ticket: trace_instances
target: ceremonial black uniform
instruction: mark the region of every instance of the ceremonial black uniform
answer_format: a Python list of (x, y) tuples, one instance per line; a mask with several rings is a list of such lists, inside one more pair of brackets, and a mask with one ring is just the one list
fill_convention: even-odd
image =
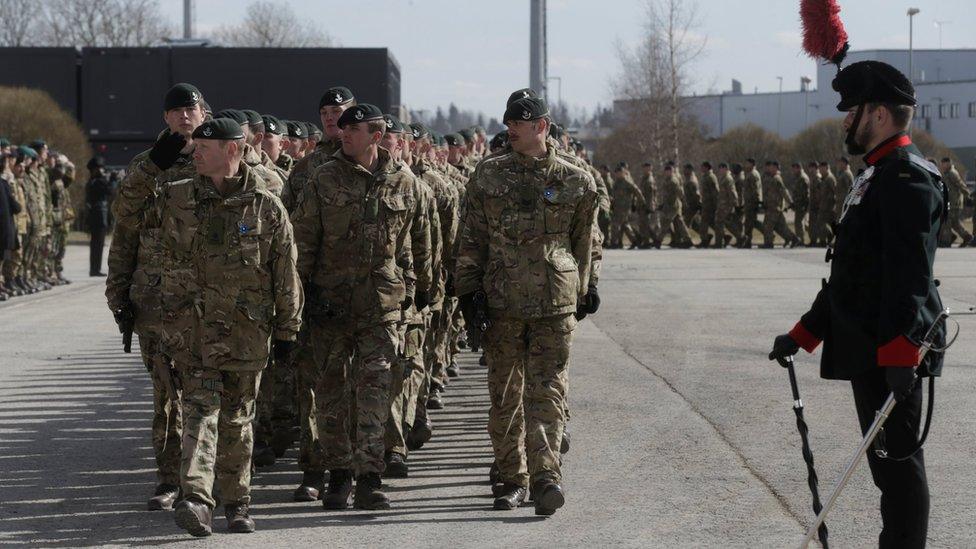
[(104, 176), (103, 172), (99, 171), (87, 183), (85, 188), (88, 228), (91, 236), (90, 243), (90, 276), (100, 275), (101, 271), (103, 250), (106, 232), (109, 227), (109, 205), (113, 189), (111, 184)]
[[(821, 375), (825, 379), (850, 380), (862, 433), (867, 430), (892, 389), (900, 398), (878, 439), (891, 456), (903, 458), (917, 446), (923, 394), (920, 381), (909, 389), (911, 367), (919, 365), (920, 344), (943, 308), (932, 270), (941, 227), (947, 211), (947, 197), (938, 168), (926, 160), (904, 132), (890, 137), (863, 157), (868, 169), (858, 177), (846, 199), (832, 247), (826, 256), (831, 263), (830, 275), (808, 311), (788, 334), (796, 343), (810, 353), (822, 342)], [(930, 498), (921, 448), (904, 461), (878, 457), (872, 449), (866, 453), (875, 484), (881, 491), (882, 531), (879, 540), (880, 547), (925, 547)], [(851, 91), (835, 79), (834, 88), (842, 94), (841, 111), (872, 102), (914, 105), (913, 90), (905, 77), (890, 67), (873, 61), (846, 67), (837, 80), (843, 80), (845, 71), (865, 71), (852, 80), (875, 95), (847, 97)], [(942, 353), (928, 352), (917, 371), (919, 376), (938, 376), (942, 369)], [(941, 348), (945, 341), (944, 325), (935, 332), (934, 347)], [(897, 95), (886, 88), (894, 83), (903, 85)], [(774, 345), (774, 355), (783, 353)], [(880, 72), (884, 80), (874, 79)], [(853, 127), (862, 115), (858, 112)]]

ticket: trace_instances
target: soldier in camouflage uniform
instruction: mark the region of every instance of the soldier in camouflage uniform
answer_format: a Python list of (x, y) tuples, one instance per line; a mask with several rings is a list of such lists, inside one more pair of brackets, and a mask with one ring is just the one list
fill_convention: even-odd
[(472, 330), (489, 326), (485, 336), (491, 404), (488, 427), (502, 482), (493, 487), (496, 509), (513, 509), (523, 502), (531, 480), (538, 515), (550, 515), (564, 504), (559, 457), (559, 451), (565, 419), (566, 370), (572, 333), (576, 323), (574, 311), (595, 312), (598, 302), (595, 287), (589, 286), (593, 234), (598, 196), (589, 172), (558, 159), (555, 148), (545, 140), (549, 130), (548, 109), (543, 99), (527, 97), (513, 101), (504, 112), (513, 151), (484, 160), (471, 180), (455, 279), (465, 317)]
[(645, 208), (646, 200), (641, 191), (632, 179), (625, 163), (620, 163), (614, 173), (614, 179), (612, 199), (612, 218), (611, 222), (609, 248), (622, 248), (625, 235), (630, 244), (631, 249), (637, 248), (640, 242), (630, 222), (634, 208), (641, 209)]
[(792, 200), (780, 173), (780, 166), (776, 160), (766, 161), (765, 168), (766, 176), (763, 180), (762, 194), (764, 199), (763, 235), (764, 241), (762, 248), (773, 248), (775, 234), (779, 234), (784, 240), (784, 247), (793, 247), (797, 246), (796, 237), (789, 227), (786, 221), (784, 211), (791, 206)]
[(13, 291), (14, 295), (25, 295), (36, 291), (30, 285), (25, 277), (26, 267), (24, 260), (24, 251), (31, 231), (32, 219), (27, 198), (26, 187), (26, 166), (31, 162), (30, 155), (24, 150), (18, 147), (10, 154), (14, 159), (12, 166), (9, 181), (13, 198), (20, 206), (20, 212), (14, 216), (14, 222), (18, 246), (11, 251), (9, 259), (4, 262), (4, 278), (7, 284), (7, 288)]
[[(641, 248), (648, 248), (655, 245), (660, 246), (660, 241), (658, 233), (657, 204), (658, 199), (656, 183), (653, 173), (652, 162), (644, 162), (642, 166), (643, 172), (638, 186), (644, 198), (644, 205), (636, 211), (638, 237)], [(595, 171), (590, 173), (596, 178), (594, 172), (598, 175)]]
[(818, 230), (821, 238), (822, 245), (826, 246), (833, 237), (833, 225), (837, 218), (835, 217), (837, 197), (837, 181), (833, 173), (830, 170), (829, 162), (824, 161), (819, 163), (819, 173), (821, 177), (820, 183), (819, 196)]
[(149, 510), (171, 509), (178, 495), (181, 424), (179, 397), (171, 380), (171, 359), (160, 350), (161, 307), (160, 286), (162, 267), (155, 245), (156, 232), (142, 229), (143, 221), (157, 187), (164, 183), (193, 177), (196, 173), (189, 156), (193, 148), (192, 133), (204, 120), (202, 96), (197, 88), (188, 84), (177, 84), (165, 94), (163, 118), (168, 126), (150, 150), (138, 154), (129, 164), (113, 205), (115, 227), (108, 258), (109, 271), (106, 286), (107, 303), (121, 325), (133, 321), (143, 361), (152, 378), (153, 396), (152, 440), (156, 461), (158, 482), (155, 494), (149, 501)]
[(792, 173), (791, 184), (789, 190), (793, 199), (794, 219), (794, 232), (798, 245), (803, 245), (805, 242), (805, 236), (808, 232), (808, 226), (805, 219), (810, 206), (810, 179), (803, 170), (802, 166), (798, 161), (792, 164)]
[(668, 162), (664, 167), (664, 171), (659, 186), (659, 208), (661, 225), (659, 239), (655, 244), (659, 246), (663, 239), (671, 235), (669, 246), (673, 248), (691, 248), (692, 242), (682, 215), (682, 204), (684, 194), (679, 180), (674, 172), (674, 166)]
[(941, 239), (940, 246), (950, 247), (957, 234), (961, 239), (960, 247), (966, 247), (973, 244), (973, 235), (967, 231), (962, 222), (962, 218), (965, 201), (971, 198), (970, 191), (949, 157), (943, 157), (940, 163), (941, 170), (949, 198), (949, 205), (948, 218)]
[(728, 163), (719, 163), (718, 182), (718, 196), (716, 208), (716, 222), (715, 226), (716, 240), (714, 247), (719, 248), (726, 248), (731, 238), (735, 238), (737, 245), (741, 239), (741, 224), (737, 212), (739, 201), (734, 179), (730, 173)]
[(679, 177), (683, 190), (683, 214), (686, 226), (696, 231), (700, 232), (700, 213), (702, 209), (702, 200), (698, 178), (694, 171), (693, 167), (690, 163), (684, 165), (683, 172)]
[[(701, 241), (697, 247), (708, 248), (713, 236), (711, 232), (716, 230), (717, 203), (719, 190), (718, 185), (718, 180), (713, 170), (710, 162), (706, 161), (701, 164), (701, 177), (699, 182), (701, 193), (701, 205), (702, 205), (699, 230)], [(720, 241), (722, 237), (715, 231), (716, 241)]]
[(42, 140), (34, 140), (29, 147), (35, 151), (35, 159), (28, 168), (26, 175), (29, 187), (28, 200), (35, 215), (35, 220), (31, 237), (33, 241), (32, 252), (29, 257), (29, 265), (38, 284), (44, 290), (51, 289), (55, 283), (52, 277), (49, 260), (52, 248), (54, 223), (54, 213), (52, 204), (51, 187), (46, 165), (48, 154), (47, 144)]
[[(319, 372), (315, 395), (319, 435), (325, 466), (330, 470), (328, 490), (322, 499), (326, 509), (341, 509), (347, 507), (354, 473), (356, 478), (355, 507), (363, 509), (387, 509), (391, 502), (380, 489), (384, 469), (385, 427), (390, 411), (390, 368), (397, 361), (398, 325), (403, 311), (413, 305), (416, 295), (429, 300), (432, 273), (429, 248), (412, 238), (411, 228), (419, 197), (415, 177), (378, 145), (387, 127), (380, 111), (374, 105), (362, 104), (346, 109), (336, 124), (342, 129), (342, 147), (332, 160), (321, 165), (305, 188), (293, 219), (299, 251), (299, 271), (308, 290), (310, 335)], [(351, 439), (350, 413), (354, 409), (355, 440)]]
[(758, 215), (763, 199), (761, 185), (761, 178), (754, 159), (750, 158), (746, 160), (742, 184), (742, 191), (740, 195), (743, 205), (743, 241), (740, 247), (751, 248), (754, 230), (758, 221)]
[(281, 197), (284, 204), (291, 212), (297, 206), (296, 202), (306, 185), (314, 176), (319, 166), (330, 161), (335, 153), (341, 148), (340, 137), (341, 130), (336, 123), (345, 110), (355, 105), (356, 101), (351, 91), (347, 88), (339, 86), (328, 89), (320, 99), (319, 112), (324, 132), (323, 139), (317, 143), (314, 150), (305, 157), (297, 161), (292, 169), (287, 183)]
[(51, 267), (55, 281), (59, 284), (67, 284), (71, 283), (63, 275), (63, 262), (70, 225), (76, 216), (67, 189), (74, 182), (75, 166), (63, 154), (51, 154), (48, 159), (48, 173), (50, 182), (53, 216), (53, 241), (51, 259)]
[(854, 178), (849, 161), (848, 157), (840, 157), (835, 164), (836, 171), (836, 181), (834, 219), (839, 221), (842, 211), (844, 202), (853, 184)]
[(296, 266), (297, 253), (288, 216), (279, 199), (266, 189), (243, 160), (245, 133), (235, 120), (223, 118), (204, 122), (193, 132), (195, 177), (161, 185), (151, 208), (146, 212), (142, 234), (151, 235), (164, 267), (159, 290), (163, 305), (161, 350), (174, 361), (182, 382), (183, 430), (180, 475), (183, 498), (175, 507), (176, 524), (196, 537), (211, 534), (212, 510), (216, 504), (212, 487), (218, 487), (230, 533), (253, 533), (255, 526), (249, 515), (253, 417), (262, 370), (268, 365), (271, 349), (281, 359), (292, 349), (300, 327), (303, 296)]
[(826, 236), (821, 228), (821, 221), (820, 204), (823, 191), (823, 182), (818, 168), (819, 164), (815, 161), (808, 162), (806, 173), (810, 179), (809, 221), (810, 247), (822, 246), (825, 241)]

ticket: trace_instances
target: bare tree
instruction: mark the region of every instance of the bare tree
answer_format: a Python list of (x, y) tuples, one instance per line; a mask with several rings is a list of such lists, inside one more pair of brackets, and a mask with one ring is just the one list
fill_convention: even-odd
[(229, 46), (274, 48), (279, 47), (329, 47), (334, 45), (334, 41), (326, 32), (310, 21), (299, 19), (288, 4), (282, 1), (276, 2), (260, 0), (248, 5), (244, 19), (240, 24), (219, 26), (214, 33), (214, 37), (220, 42)]
[(160, 13), (158, 0), (47, 0), (42, 3), (43, 9), (38, 31), (40, 44), (51, 46), (113, 47), (132, 46), (148, 46), (171, 34), (173, 29)]
[(0, 0), (0, 45), (7, 47), (16, 47), (33, 45), (33, 32), (39, 16), (38, 3), (34, 0)]
[(635, 141), (636, 151), (646, 156), (666, 157), (678, 162), (682, 145), (687, 135), (697, 133), (698, 127), (687, 128), (688, 124), (696, 125), (685, 117), (683, 96), (687, 94), (691, 78), (689, 74), (691, 66), (704, 50), (706, 41), (698, 38), (694, 31), (698, 24), (697, 6), (693, 0), (647, 0), (644, 32), (641, 40), (633, 49), (617, 44), (622, 70), (612, 85), (623, 109), (624, 123)]

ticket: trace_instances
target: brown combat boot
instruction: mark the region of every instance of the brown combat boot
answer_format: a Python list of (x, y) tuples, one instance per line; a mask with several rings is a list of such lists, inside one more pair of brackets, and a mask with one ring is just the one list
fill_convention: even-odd
[(195, 537), (205, 537), (212, 535), (212, 513), (210, 508), (205, 504), (191, 500), (182, 500), (175, 506), (175, 521), (177, 525)]
[(551, 480), (546, 479), (537, 482), (533, 485), (532, 492), (535, 503), (535, 515), (548, 516), (552, 515), (565, 504), (565, 499), (563, 491), (561, 486)]
[(253, 533), (255, 530), (255, 523), (253, 519), (249, 517), (249, 509), (247, 504), (230, 504), (224, 506), (225, 516), (228, 522), (228, 531), (232, 533)]
[(179, 495), (179, 487), (171, 484), (162, 483), (157, 486), (153, 496), (148, 500), (148, 511), (172, 510), (175, 503)]
[(325, 475), (324, 471), (304, 471), (301, 483), (296, 489), (293, 494), (293, 500), (297, 502), (313, 502), (321, 498), (324, 491)]
[(322, 496), (322, 504), (325, 509), (336, 510), (347, 509), (349, 497), (352, 491), (352, 472), (347, 469), (330, 470), (330, 475), (327, 492)]
[(390, 499), (380, 490), (381, 484), (380, 474), (376, 473), (369, 473), (357, 477), (354, 501), (355, 508), (366, 510), (386, 510), (390, 509)]

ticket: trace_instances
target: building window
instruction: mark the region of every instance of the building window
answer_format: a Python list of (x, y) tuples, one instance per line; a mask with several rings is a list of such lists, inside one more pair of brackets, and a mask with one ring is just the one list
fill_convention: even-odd
[(940, 103), (938, 107), (938, 117), (939, 119), (943, 119), (947, 118), (948, 112), (948, 105), (943, 103)]
[[(921, 106), (921, 118), (927, 119), (930, 118), (931, 114), (931, 105), (925, 104)], [(974, 103), (970, 106), (976, 105), (976, 103)]]
[(960, 112), (960, 104), (958, 103), (954, 103), (950, 105), (950, 118), (959, 118)]
[(970, 118), (976, 118), (976, 102), (970, 102), (968, 105), (968, 114)]

